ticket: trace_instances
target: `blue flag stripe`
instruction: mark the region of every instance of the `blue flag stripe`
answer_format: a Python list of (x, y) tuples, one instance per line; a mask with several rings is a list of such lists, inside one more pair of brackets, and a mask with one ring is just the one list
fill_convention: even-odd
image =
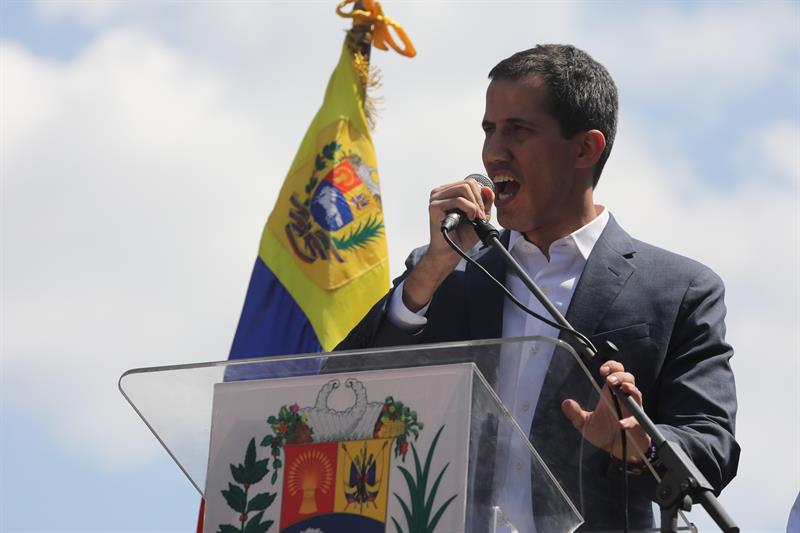
[(234, 359), (310, 353), (321, 351), (321, 345), (307, 317), (292, 297), (264, 262), (258, 256), (255, 263), (242, 312), (231, 349), (229, 359)]

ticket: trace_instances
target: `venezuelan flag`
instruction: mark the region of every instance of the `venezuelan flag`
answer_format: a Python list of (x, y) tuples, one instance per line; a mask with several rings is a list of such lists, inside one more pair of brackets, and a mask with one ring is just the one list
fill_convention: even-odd
[(307, 132), (288, 172), (274, 208), (266, 224), (230, 355), (230, 359), (328, 351), (338, 344), (389, 287), (388, 257), (376, 159), (365, 113), (367, 59), (352, 51), (346, 42), (327, 88), (324, 101)]
[[(329, 351), (339, 343), (389, 288), (388, 257), (376, 160), (366, 116), (366, 92), (369, 76), (369, 46), (384, 50), (391, 48), (404, 56), (412, 57), (417, 53), (402, 27), (384, 14), (376, 0), (342, 0), (335, 11), (341, 16), (353, 20), (353, 27), (348, 32), (338, 64), (328, 84), (324, 100), (299, 148), (265, 227), (229, 358), (234, 359)], [(227, 367), (225, 380), (254, 378), (250, 371)], [(199, 511), (197, 533), (203, 533), (204, 503), (202, 499)], [(395, 41), (391, 32), (397, 35), (402, 45)], [(353, 5), (350, 12), (345, 12), (346, 5)]]

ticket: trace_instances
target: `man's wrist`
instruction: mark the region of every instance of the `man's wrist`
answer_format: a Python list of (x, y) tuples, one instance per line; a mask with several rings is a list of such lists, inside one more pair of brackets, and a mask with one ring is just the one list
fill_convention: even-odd
[[(627, 462), (630, 464), (642, 464), (645, 458), (650, 459), (649, 455), (653, 449), (651, 437), (645, 433), (641, 427), (626, 432), (627, 442)], [(617, 434), (609, 454), (613, 461), (622, 462), (622, 451), (621, 440)], [(633, 445), (635, 440), (638, 446)], [(641, 450), (644, 457), (638, 451)], [(641, 431), (641, 435), (636, 433)]]
[(425, 316), (429, 304), (415, 312), (408, 309), (402, 301), (402, 294), (405, 282), (404, 280), (394, 289), (387, 307), (387, 318), (393, 325), (407, 332), (413, 333), (421, 331), (427, 323), (427, 319)]
[[(660, 466), (660, 462), (655, 445), (651, 445), (644, 453), (644, 460), (639, 456), (630, 456), (627, 462), (627, 474), (637, 476), (649, 472), (649, 465), (657, 470)], [(623, 472), (623, 461), (610, 453), (610, 459), (609, 468), (618, 472)]]
[(426, 253), (410, 273), (403, 284), (402, 299), (405, 306), (413, 312), (417, 312), (430, 302), (435, 292), (443, 281), (452, 270), (457, 262), (452, 266), (445, 264), (443, 266), (443, 261), (438, 261)]

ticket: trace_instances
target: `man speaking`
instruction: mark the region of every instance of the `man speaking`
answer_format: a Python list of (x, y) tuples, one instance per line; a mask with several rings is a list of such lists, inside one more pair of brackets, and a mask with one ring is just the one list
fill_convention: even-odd
[[(723, 285), (718, 276), (702, 264), (631, 238), (619, 225), (606, 207), (594, 204), (593, 193), (612, 148), (616, 130), (618, 101), (616, 86), (605, 68), (584, 52), (569, 45), (541, 45), (506, 58), (491, 70), (482, 125), (485, 133), (482, 159), (495, 191), (470, 179), (438, 186), (429, 194), (430, 243), (410, 255), (404, 275), (339, 346), (343, 349), (533, 335), (558, 336), (557, 329), (527, 316), (481, 279), (482, 274), (470, 266), (458, 267), (460, 258), (441, 237), (440, 226), (447, 213), (459, 209), (468, 219), (489, 219), (492, 205), (496, 206), (503, 244), (577, 331), (597, 342), (611, 340), (619, 349), (618, 356), (595, 369), (600, 379), (633, 395), (670, 441), (678, 442), (718, 493), (736, 474), (740, 448), (733, 437), (736, 406), (735, 388), (729, 361), (733, 351), (725, 341)], [(602, 405), (586, 405), (548, 393), (555, 371), (543, 367), (538, 373), (498, 374), (500, 389), (510, 380), (528, 380), (512, 387), (518, 397), (507, 402), (518, 421), (526, 418), (516, 405), (536, 406), (528, 418), (532, 443), (545, 457), (556, 456), (567, 443), (553, 442), (535, 428), (567, 427), (580, 446), (580, 434), (588, 441), (582, 490), (566, 481), (564, 488), (573, 502), (581, 498), (586, 530), (619, 530), (625, 523), (625, 502), (622, 493), (620, 428), (645, 451), (651, 441), (631, 416), (619, 422)], [(652, 527), (653, 480), (647, 471), (629, 477), (628, 523), (634, 528)], [(523, 302), (532, 301), (518, 277), (506, 272), (494, 250), (485, 246), (470, 252), (477, 261), (498, 271), (515, 296)], [(470, 224), (462, 224), (449, 234), (464, 251), (473, 248), (478, 240)], [(548, 465), (556, 471), (576, 465)]]

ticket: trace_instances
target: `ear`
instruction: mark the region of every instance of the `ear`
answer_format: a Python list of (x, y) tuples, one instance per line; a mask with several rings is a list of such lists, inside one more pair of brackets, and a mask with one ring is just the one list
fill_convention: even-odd
[(576, 168), (592, 168), (598, 161), (606, 146), (606, 141), (604, 135), (598, 130), (589, 130), (584, 132), (578, 133), (576, 138), (579, 142), (576, 160)]

